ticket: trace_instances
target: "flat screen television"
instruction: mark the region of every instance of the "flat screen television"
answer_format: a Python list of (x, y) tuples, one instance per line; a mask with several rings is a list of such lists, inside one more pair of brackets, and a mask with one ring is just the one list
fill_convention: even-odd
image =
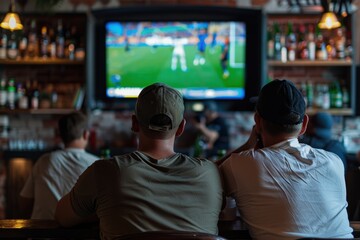
[(264, 78), (263, 15), (261, 10), (222, 7), (182, 6), (158, 6), (154, 7), (138, 7), (103, 10), (97, 10), (93, 12), (94, 20), (93, 30), (94, 40), (93, 53), (94, 58), (90, 76), (94, 76), (90, 94), (93, 100), (91, 106), (100, 108), (123, 109), (132, 108), (139, 93), (146, 86), (155, 82), (163, 82), (177, 89), (183, 94), (186, 104), (190, 105), (203, 101), (212, 100), (217, 101), (223, 110), (248, 110), (253, 107), (248, 101), (250, 97), (257, 95)]

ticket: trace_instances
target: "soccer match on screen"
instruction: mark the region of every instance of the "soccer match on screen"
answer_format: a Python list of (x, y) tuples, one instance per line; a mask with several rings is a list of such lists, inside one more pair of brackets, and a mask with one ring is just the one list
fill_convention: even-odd
[(107, 97), (132, 98), (137, 97), (143, 87), (155, 82), (163, 82), (178, 89), (188, 99), (225, 99), (229, 98), (240, 99), (244, 98), (245, 78), (245, 57), (246, 31), (245, 24), (240, 22), (117, 22), (106, 22), (106, 69)]

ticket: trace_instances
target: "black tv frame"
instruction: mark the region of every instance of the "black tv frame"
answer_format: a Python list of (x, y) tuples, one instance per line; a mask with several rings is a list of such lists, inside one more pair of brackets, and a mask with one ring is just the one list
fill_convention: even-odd
[[(245, 97), (242, 101), (237, 99), (231, 100), (215, 100), (222, 111), (253, 111), (254, 105), (248, 100), (252, 97), (257, 95), (266, 78), (266, 66), (265, 43), (266, 39), (265, 28), (265, 15), (261, 9), (212, 6), (193, 6), (177, 5), (174, 6), (125, 7), (121, 8), (97, 10), (93, 11), (89, 19), (88, 36), (88, 50), (87, 66), (88, 87), (87, 91), (88, 101), (88, 106), (91, 110), (95, 109), (112, 110), (132, 110), (137, 99), (128, 99), (110, 98), (106, 96), (105, 61), (105, 33), (106, 35), (105, 23), (109, 21), (183, 21), (238, 21), (246, 23), (246, 61), (245, 84)], [(201, 100), (184, 100), (187, 107), (191, 106), (195, 103), (201, 102)]]

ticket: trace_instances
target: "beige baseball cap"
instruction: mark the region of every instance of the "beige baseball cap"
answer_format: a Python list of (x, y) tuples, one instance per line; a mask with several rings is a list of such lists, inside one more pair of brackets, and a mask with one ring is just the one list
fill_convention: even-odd
[[(169, 131), (178, 127), (183, 119), (184, 111), (184, 103), (183, 98), (180, 92), (163, 83), (155, 83), (144, 88), (140, 93), (137, 100), (135, 110), (135, 114), (140, 124), (148, 129), (163, 132)], [(158, 115), (165, 115), (170, 118), (171, 122), (170, 124), (163, 126), (158, 126), (151, 123), (152, 118)]]

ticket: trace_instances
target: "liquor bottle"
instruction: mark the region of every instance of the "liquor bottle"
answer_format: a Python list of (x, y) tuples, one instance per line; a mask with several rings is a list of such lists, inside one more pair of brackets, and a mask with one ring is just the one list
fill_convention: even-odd
[(75, 58), (75, 51), (78, 46), (78, 42), (77, 29), (75, 25), (71, 26), (67, 41), (66, 48), (67, 55), (66, 57), (71, 60), (74, 60)]
[(280, 29), (278, 23), (275, 22), (273, 26), (274, 36), (274, 59), (277, 60), (281, 60), (281, 44), (280, 39), (281, 41), (281, 36)]
[(326, 45), (324, 41), (324, 38), (319, 28), (317, 26), (316, 28), (316, 59), (321, 60), (327, 60), (327, 56)]
[(346, 40), (343, 28), (340, 28), (336, 29), (336, 35), (334, 39), (335, 43), (336, 53), (336, 57), (339, 59), (345, 59), (345, 48)]
[(28, 37), (27, 55), (28, 57), (33, 58), (39, 55), (38, 39), (36, 25), (36, 21), (33, 19), (31, 22)]
[(45, 58), (47, 58), (49, 56), (48, 53), (48, 47), (50, 42), (48, 34), (48, 30), (46, 26), (43, 26), (41, 29), (40, 46), (40, 57)]
[(323, 97), (322, 86), (321, 84), (316, 84), (315, 86), (314, 97), (313, 106), (317, 108), (322, 108), (323, 101)]
[(39, 108), (39, 104), (40, 100), (39, 101), (40, 93), (38, 88), (38, 84), (37, 81), (35, 81), (33, 82), (32, 91), (30, 97), (30, 105), (32, 109), (37, 109)]
[(26, 30), (27, 29), (24, 29), (21, 36), (20, 35), (19, 48), (19, 54), (21, 58), (25, 58), (27, 54), (28, 42), (28, 34)]
[(15, 109), (15, 108), (16, 95), (15, 97), (16, 92), (15, 81), (12, 77), (10, 80), (9, 78), (7, 89), (7, 105), (9, 109)]
[(198, 136), (195, 142), (194, 147), (194, 151), (193, 156), (196, 157), (200, 158), (205, 157), (206, 147), (207, 149), (206, 144), (202, 138), (201, 136)]
[(306, 89), (307, 103), (307, 107), (311, 108), (312, 106), (313, 108), (314, 96), (314, 90), (313, 83), (311, 81), (307, 81), (306, 85)]
[(330, 38), (328, 41), (327, 45), (326, 46), (327, 56), (327, 60), (332, 60), (336, 59), (336, 51), (334, 39)]
[(28, 109), (28, 98), (26, 88), (23, 84), (19, 83), (17, 86), (17, 107), (20, 109)]
[(7, 88), (6, 90), (7, 83), (5, 77), (2, 77), (0, 84), (0, 108), (4, 108), (6, 107), (7, 99)]
[(351, 60), (353, 57), (353, 49), (351, 41), (351, 39), (346, 39), (345, 57), (346, 60)]
[(349, 92), (345, 84), (344, 80), (342, 80), (341, 83), (341, 90), (343, 99), (342, 100), (343, 104), (343, 108), (348, 108), (350, 105), (350, 99)]
[(338, 81), (334, 81), (331, 86), (330, 91), (330, 107), (333, 108), (342, 108), (343, 104), (343, 98), (342, 93), (340, 88), (339, 83)]
[(64, 58), (65, 54), (65, 36), (64, 34), (62, 21), (63, 20), (59, 19), (57, 25), (56, 42), (56, 54), (57, 58)]
[(294, 61), (296, 58), (296, 49), (297, 45), (296, 40), (296, 36), (293, 30), (293, 24), (290, 22), (288, 22), (288, 28), (287, 32), (286, 43), (288, 59), (290, 61)]
[(100, 155), (101, 159), (106, 159), (111, 158), (111, 150), (108, 148), (104, 148), (103, 150), (102, 148)]
[(311, 23), (308, 27), (307, 41), (308, 57), (309, 60), (315, 60), (316, 58), (316, 46), (315, 42), (314, 27)]
[(58, 104), (58, 95), (55, 89), (54, 88), (51, 92), (50, 97), (51, 102), (51, 106), (52, 108), (56, 108)]
[(0, 38), (0, 59), (6, 59), (7, 57), (7, 43), (8, 39), (7, 35), (6, 30), (5, 30), (1, 28), (0, 27), (1, 32), (0, 33), (1, 33)]
[(322, 87), (323, 98), (322, 101), (322, 108), (325, 109), (329, 109), (330, 107), (330, 97), (329, 86), (327, 84), (323, 84)]
[(48, 48), (47, 53), (48, 51), (48, 56), (51, 58), (56, 58), (56, 48), (57, 50), (56, 41), (56, 34), (54, 28), (50, 27), (48, 31), (48, 37), (49, 41)]
[(267, 55), (268, 59), (274, 59), (274, 50), (275, 52), (274, 46), (274, 42), (273, 29), (269, 26), (268, 25), (267, 34)]
[(281, 62), (287, 62), (288, 57), (286, 45), (286, 37), (283, 33), (280, 38), (280, 43), (281, 49), (280, 54), (281, 52), (280, 56)]
[(8, 40), (7, 53), (7, 58), (10, 59), (14, 60), (18, 58), (19, 52), (18, 43), (16, 33), (15, 31), (12, 31)]
[(307, 44), (306, 33), (306, 29), (304, 24), (300, 24), (299, 26), (297, 50), (297, 58), (300, 59), (308, 59), (308, 51)]

